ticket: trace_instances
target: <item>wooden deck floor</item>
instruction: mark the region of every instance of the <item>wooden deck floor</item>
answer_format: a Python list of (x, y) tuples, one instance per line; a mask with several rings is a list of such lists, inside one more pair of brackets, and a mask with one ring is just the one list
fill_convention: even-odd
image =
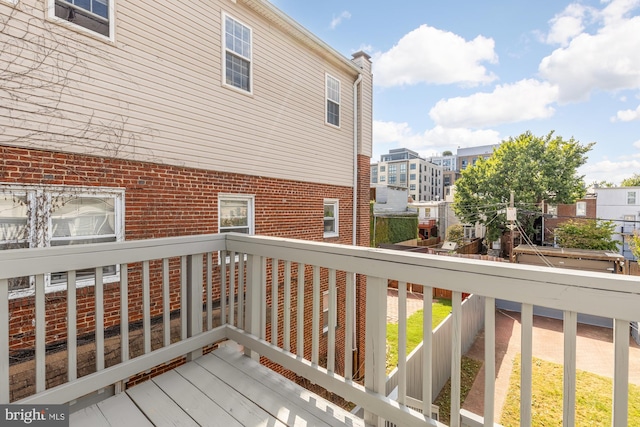
[(281, 426), (316, 426), (331, 425), (364, 426), (363, 420), (334, 405), (234, 350), (222, 347), (207, 355), (98, 403), (71, 414), (70, 421), (71, 426)]

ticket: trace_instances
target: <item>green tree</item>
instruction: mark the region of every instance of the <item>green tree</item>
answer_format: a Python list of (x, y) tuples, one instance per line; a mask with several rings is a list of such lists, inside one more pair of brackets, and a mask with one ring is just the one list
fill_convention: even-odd
[(636, 259), (639, 264), (640, 264), (640, 235), (636, 230), (631, 238), (629, 245), (632, 253)]
[(454, 154), (451, 151), (447, 150), (443, 152), (442, 155), (445, 156), (451, 156)]
[(542, 138), (527, 132), (515, 138), (510, 138), (502, 143), (487, 160), (479, 159), (475, 166), (463, 170), (460, 179), (456, 181), (456, 190), (454, 198), (454, 211), (462, 221), (472, 224), (478, 222), (487, 225), (487, 239), (496, 240), (506, 228), (506, 208), (509, 203), (511, 190), (515, 196), (515, 206), (518, 210), (518, 221), (528, 233), (533, 230), (533, 222), (540, 213), (540, 207), (543, 200), (556, 204), (561, 203), (571, 203), (585, 195), (584, 177), (577, 174), (577, 169), (586, 162), (586, 155), (594, 143), (583, 145), (573, 139), (565, 140), (551, 132)]
[(561, 224), (555, 229), (554, 234), (557, 239), (559, 245), (564, 248), (603, 250), (617, 251), (619, 243), (612, 238), (615, 229), (615, 225), (612, 221), (594, 220), (570, 220)]
[(615, 187), (614, 183), (604, 180), (600, 180), (602, 181), (594, 181), (592, 184), (593, 187), (600, 188), (611, 188)]
[(633, 176), (625, 179), (621, 182), (621, 186), (624, 187), (640, 186), (640, 174), (634, 172)]

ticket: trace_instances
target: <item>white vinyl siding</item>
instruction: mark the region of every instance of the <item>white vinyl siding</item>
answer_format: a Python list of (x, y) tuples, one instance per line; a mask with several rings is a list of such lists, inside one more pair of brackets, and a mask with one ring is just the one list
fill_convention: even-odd
[[(64, 114), (54, 119), (34, 112), (33, 106), (14, 100), (0, 106), (0, 143), (67, 152), (109, 156), (225, 172), (351, 187), (353, 170), (353, 132), (336, 132), (334, 127), (325, 125), (325, 73), (329, 73), (350, 87), (358, 72), (327, 53), (319, 53), (286, 32), (279, 26), (267, 21), (242, 2), (202, 2), (188, 8), (181, 2), (171, 0), (163, 3), (161, 9), (153, 2), (117, 2), (117, 46), (82, 38), (90, 44), (87, 49), (77, 51), (81, 66), (68, 70), (69, 85), (59, 93)], [(235, 19), (252, 29), (253, 96), (242, 96), (220, 83), (222, 73), (223, 29), (221, 5)], [(353, 91), (345, 90), (341, 95), (341, 128), (353, 128)], [(20, 10), (15, 17), (16, 28), (29, 25), (30, 31), (46, 35), (50, 26)], [(14, 138), (35, 132), (40, 138), (14, 142)], [(0, 65), (11, 58), (11, 51), (0, 54)], [(18, 121), (12, 116), (16, 110), (25, 112)], [(36, 98), (32, 101), (49, 102), (48, 98)], [(80, 132), (91, 121), (88, 132)], [(43, 76), (50, 75), (50, 70), (43, 70)], [(42, 133), (42, 129), (51, 129), (51, 133)]]

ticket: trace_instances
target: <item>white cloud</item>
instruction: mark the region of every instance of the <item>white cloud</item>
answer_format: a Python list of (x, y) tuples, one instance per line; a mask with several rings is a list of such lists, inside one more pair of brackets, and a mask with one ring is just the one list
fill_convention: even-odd
[(569, 43), (570, 40), (584, 31), (584, 20), (588, 9), (582, 5), (573, 3), (569, 5), (564, 11), (550, 20), (550, 29), (545, 41), (550, 44), (559, 44), (565, 46)]
[(440, 101), (430, 110), (429, 115), (436, 124), (447, 127), (466, 127), (483, 128), (500, 124), (552, 117), (555, 111), (550, 105), (558, 99), (558, 88), (548, 83), (531, 79), (527, 79), (511, 84), (499, 85), (490, 93), (479, 93), (466, 97), (458, 97)]
[(330, 29), (334, 29), (339, 25), (340, 25), (343, 20), (352, 18), (351, 17), (351, 13), (348, 11), (343, 11), (340, 15), (336, 16), (334, 16), (330, 24)]
[(629, 18), (625, 17), (631, 10), (640, 5), (640, 0), (613, 0), (601, 12), (592, 12), (603, 25), (595, 34), (582, 33), (574, 37), (568, 46), (556, 50), (540, 62), (539, 69), (540, 75), (560, 88), (560, 100), (564, 102), (587, 100), (591, 91), (596, 89), (611, 91), (640, 88), (640, 39), (638, 33), (640, 26), (640, 16)]
[(606, 159), (598, 162), (588, 163), (579, 168), (579, 174), (585, 175), (585, 183), (589, 184), (593, 182), (605, 181), (614, 183), (615, 185), (619, 185), (621, 181), (631, 176), (640, 169), (640, 160), (629, 160), (613, 161)]
[(640, 120), (640, 105), (634, 110), (629, 109), (627, 110), (622, 110), (618, 111), (615, 117), (612, 117), (611, 121), (616, 122), (616, 121), (627, 122), (636, 120)]
[(374, 82), (378, 85), (386, 87), (418, 84), (422, 82), (427, 83), (444, 84), (459, 83), (471, 86), (483, 83), (488, 83), (495, 80), (496, 76), (490, 72), (481, 64), (485, 62), (496, 63), (498, 58), (494, 50), (494, 39), (478, 36), (474, 40), (468, 41), (453, 33), (437, 29), (426, 25), (422, 25), (401, 38), (399, 42), (385, 53), (379, 52), (373, 55), (374, 73), (375, 77)]
[(373, 121), (373, 131), (374, 159), (378, 159), (380, 154), (388, 148), (407, 148), (418, 152), (424, 156), (430, 156), (437, 152), (448, 150), (455, 151), (459, 147), (463, 148), (477, 146), (495, 144), (501, 141), (499, 133), (493, 130), (474, 130), (463, 128), (448, 128), (437, 126), (421, 133), (413, 130), (408, 123)]

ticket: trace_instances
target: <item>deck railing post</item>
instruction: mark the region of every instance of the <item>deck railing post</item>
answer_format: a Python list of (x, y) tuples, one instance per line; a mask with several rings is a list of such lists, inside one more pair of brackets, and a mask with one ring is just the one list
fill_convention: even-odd
[[(203, 321), (203, 269), (204, 265), (203, 260), (203, 254), (196, 254), (187, 256), (187, 311), (187, 336), (192, 337), (202, 333)], [(202, 355), (202, 348), (187, 354), (187, 361), (196, 359)]]
[[(260, 336), (260, 312), (262, 293), (261, 294), (262, 270), (261, 266), (262, 257), (255, 255), (247, 254), (247, 261), (246, 299), (245, 302), (246, 306), (244, 328), (248, 332), (256, 336)], [(245, 349), (245, 354), (257, 360), (259, 355), (249, 349)]]
[[(376, 277), (367, 276), (366, 281), (366, 312), (365, 363), (365, 388), (369, 391), (383, 395), (385, 394), (386, 366), (386, 330), (387, 308), (387, 279)], [(365, 410), (365, 423), (372, 425), (379, 425), (379, 420), (377, 415)]]

